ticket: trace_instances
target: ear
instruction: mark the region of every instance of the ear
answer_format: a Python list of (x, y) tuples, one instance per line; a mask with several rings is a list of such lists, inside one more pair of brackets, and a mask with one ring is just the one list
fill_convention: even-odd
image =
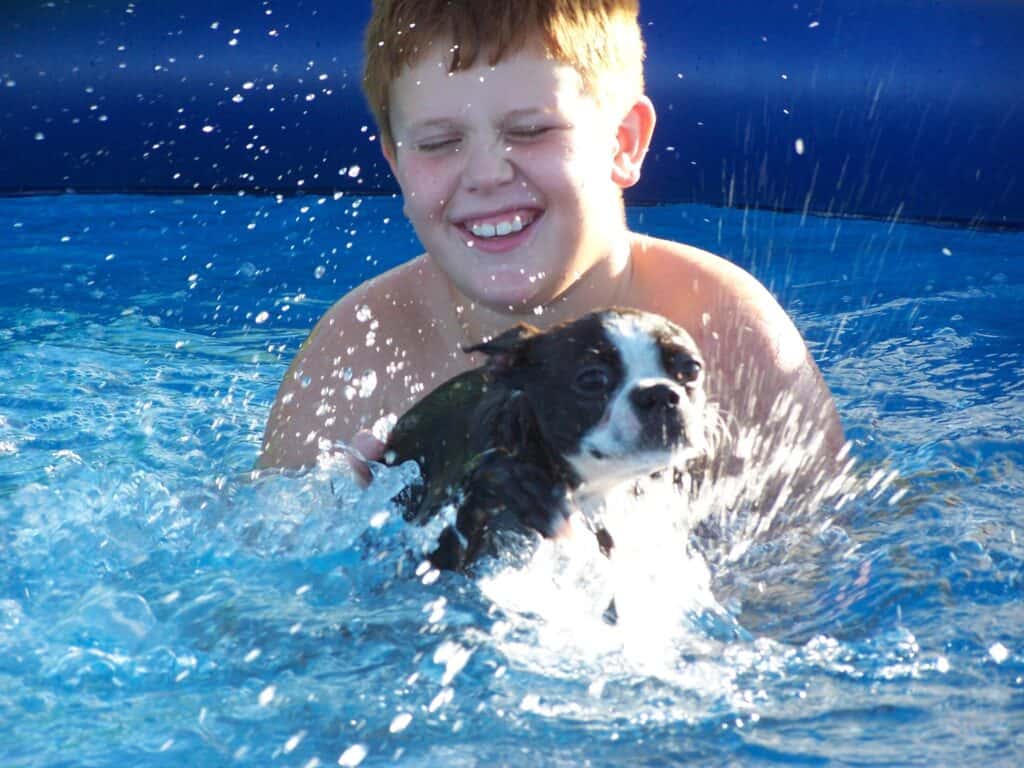
[(528, 341), (539, 334), (539, 330), (528, 324), (520, 323), (510, 329), (489, 340), (475, 345), (462, 347), (465, 353), (482, 352), (489, 357), (488, 366), (495, 370), (506, 370), (514, 365), (521, 359)]
[[(392, 142), (381, 141), (380, 146), (381, 152), (389, 166), (392, 175), (401, 189), (402, 183), (398, 172), (397, 163), (397, 147)], [(408, 199), (402, 194), (401, 199), (403, 212), (408, 219)]]
[(380, 148), (383, 156), (388, 164), (392, 174), (395, 177), (396, 181), (398, 177), (396, 165), (396, 149), (390, 142), (380, 141)]
[(509, 396), (495, 403), (495, 412), (491, 415), (492, 433), (495, 444), (500, 446), (513, 455), (530, 445), (538, 444), (542, 439), (534, 410), (527, 396), (521, 392), (516, 392)]
[(641, 95), (631, 107), (618, 126), (616, 138), (616, 151), (613, 162), (612, 180), (623, 189), (633, 186), (639, 180), (643, 161), (649, 148), (656, 120), (656, 114), (652, 101), (645, 95)]

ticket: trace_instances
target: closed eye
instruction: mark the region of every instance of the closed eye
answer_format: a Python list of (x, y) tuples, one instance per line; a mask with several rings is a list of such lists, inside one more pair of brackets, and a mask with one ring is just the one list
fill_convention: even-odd
[(505, 133), (508, 138), (514, 141), (527, 141), (538, 138), (555, 129), (549, 126), (535, 125), (527, 126), (507, 129)]
[(446, 138), (431, 139), (418, 142), (414, 145), (417, 151), (428, 153), (454, 147), (459, 143), (460, 139), (456, 137), (444, 137)]

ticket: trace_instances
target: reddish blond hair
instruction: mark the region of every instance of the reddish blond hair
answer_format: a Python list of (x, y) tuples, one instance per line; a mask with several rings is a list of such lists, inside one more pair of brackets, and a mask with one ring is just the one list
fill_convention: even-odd
[(437, 41), (451, 45), (450, 73), (471, 68), (481, 54), (491, 66), (537, 39), (550, 57), (575, 69), (580, 75), (587, 93), (605, 103), (609, 94), (631, 102), (643, 93), (643, 43), (638, 21), (638, 0), (373, 0), (373, 14), (366, 28), (363, 88), (385, 146), (395, 148), (388, 113), (390, 84)]

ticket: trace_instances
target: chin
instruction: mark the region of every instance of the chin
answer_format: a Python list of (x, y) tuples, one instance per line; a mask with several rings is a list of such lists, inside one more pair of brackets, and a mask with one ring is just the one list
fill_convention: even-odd
[(530, 281), (528, 277), (517, 271), (509, 270), (489, 273), (482, 278), (478, 277), (470, 284), (459, 287), (463, 294), (474, 301), (494, 311), (519, 314), (530, 312), (554, 299), (557, 296), (538, 280)]

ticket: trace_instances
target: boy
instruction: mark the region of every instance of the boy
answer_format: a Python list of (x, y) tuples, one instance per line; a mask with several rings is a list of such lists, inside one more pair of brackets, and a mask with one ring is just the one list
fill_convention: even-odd
[[(643, 47), (633, 0), (376, 0), (366, 39), (365, 91), (379, 126), (382, 150), (402, 190), (405, 211), (427, 252), (355, 289), (326, 312), (297, 355), (280, 388), (267, 425), (259, 467), (313, 466), (323, 454), (353, 448), (367, 459), (380, 459), (388, 426), (432, 388), (482, 361), (460, 351), (523, 320), (543, 328), (607, 305), (631, 307), (661, 313), (690, 331), (706, 358), (709, 391), (734, 437), (723, 449), (728, 458), (758, 455), (763, 462), (799, 443), (823, 457), (834, 457), (844, 442), (830, 394), (793, 323), (764, 287), (742, 269), (697, 248), (634, 234), (626, 228), (622, 190), (637, 182), (655, 125), (655, 110), (643, 90)], [(795, 430), (793, 414), (805, 416)]]

